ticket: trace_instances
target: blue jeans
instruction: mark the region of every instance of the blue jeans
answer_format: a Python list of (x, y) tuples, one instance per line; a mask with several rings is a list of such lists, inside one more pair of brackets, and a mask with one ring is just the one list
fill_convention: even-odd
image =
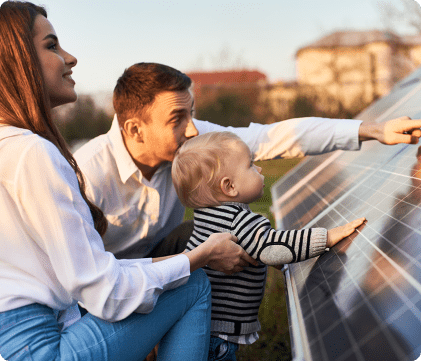
[(153, 311), (148, 314), (133, 314), (121, 321), (111, 323), (88, 314), (62, 332), (59, 331), (57, 321), (51, 308), (38, 304), (33, 304), (5, 312), (0, 313), (0, 355), (8, 361), (27, 360), (35, 361), (70, 360), (110, 360), (143, 360), (154, 347), (159, 342), (158, 360), (186, 361), (207, 360), (210, 335), (210, 310), (211, 300), (210, 285), (206, 275), (201, 269), (192, 273), (187, 284), (163, 293), (159, 298)]
[(235, 353), (239, 347), (238, 344), (233, 343), (222, 339), (218, 337), (211, 336), (210, 344), (209, 349), (208, 361), (236, 361), (236, 357)]

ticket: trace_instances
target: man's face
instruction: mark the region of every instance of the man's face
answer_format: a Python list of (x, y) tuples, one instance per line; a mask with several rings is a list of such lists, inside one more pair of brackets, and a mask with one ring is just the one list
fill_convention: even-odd
[(163, 92), (157, 95), (153, 103), (146, 112), (147, 119), (143, 127), (144, 145), (147, 150), (147, 154), (149, 166), (157, 166), (166, 161), (172, 162), (176, 152), (181, 145), (187, 140), (199, 134), (192, 121), (194, 100), (190, 91), (185, 91), (175, 92), (169, 91)]

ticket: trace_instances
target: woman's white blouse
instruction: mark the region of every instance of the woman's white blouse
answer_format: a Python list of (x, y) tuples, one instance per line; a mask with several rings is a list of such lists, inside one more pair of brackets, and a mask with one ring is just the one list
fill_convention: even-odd
[(160, 294), (187, 282), (190, 272), (189, 260), (184, 254), (153, 264), (151, 259), (117, 260), (110, 252), (105, 252), (101, 237), (95, 230), (89, 208), (81, 196), (76, 176), (69, 164), (53, 144), (28, 130), (2, 125), (0, 129), (0, 312), (35, 303), (44, 304), (58, 311), (73, 308), (79, 300), (91, 314), (106, 320), (115, 321), (125, 318), (133, 312), (147, 313), (152, 310)]

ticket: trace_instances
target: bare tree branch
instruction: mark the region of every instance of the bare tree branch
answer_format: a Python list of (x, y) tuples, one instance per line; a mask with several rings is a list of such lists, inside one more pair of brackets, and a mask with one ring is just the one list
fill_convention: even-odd
[(379, 9), (381, 13), (381, 19), (387, 29), (396, 33), (400, 33), (398, 32), (396, 24), (401, 25), (405, 25), (421, 33), (421, 7), (419, 3), (414, 0), (401, 0), (402, 7), (398, 8), (394, 5), (389, 2), (385, 1), (379, 1), (377, 4)]

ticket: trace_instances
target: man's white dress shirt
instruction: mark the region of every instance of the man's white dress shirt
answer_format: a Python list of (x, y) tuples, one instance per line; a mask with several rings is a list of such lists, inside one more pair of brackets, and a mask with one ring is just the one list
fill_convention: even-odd
[(30, 131), (6, 125), (0, 125), (0, 134), (0, 312), (6, 311), (33, 303), (44, 304), (57, 311), (72, 309), (71, 318), (63, 316), (67, 326), (81, 317), (75, 306), (80, 300), (91, 314), (106, 320), (114, 321), (123, 319), (134, 312), (149, 313), (153, 308), (160, 294), (187, 282), (190, 272), (189, 259), (183, 254), (165, 261), (152, 263), (151, 259), (133, 260), (117, 260), (112, 253), (106, 252), (101, 238), (95, 229), (89, 208), (80, 193), (76, 175), (66, 160), (52, 143)]
[[(118, 257), (130, 257), (127, 249), (134, 250), (137, 257), (144, 257), (167, 235), (182, 222), (184, 215), (184, 208), (178, 199), (171, 178), (171, 163), (161, 165), (150, 181), (144, 178), (126, 149), (116, 117), (114, 118), (110, 131), (88, 142), (75, 153), (75, 157), (85, 176), (87, 187), (87, 194), (93, 202), (103, 210), (109, 222), (107, 233), (103, 238), (105, 249), (113, 253)], [(231, 131), (241, 137), (248, 145), (255, 156), (255, 160), (299, 157), (324, 153), (338, 149), (349, 150), (358, 150), (360, 146), (358, 138), (358, 132), (361, 121), (355, 120), (342, 120), (318, 118), (299, 118), (266, 125), (252, 123), (248, 128), (223, 127), (206, 121), (193, 120), (200, 135), (212, 131)]]

